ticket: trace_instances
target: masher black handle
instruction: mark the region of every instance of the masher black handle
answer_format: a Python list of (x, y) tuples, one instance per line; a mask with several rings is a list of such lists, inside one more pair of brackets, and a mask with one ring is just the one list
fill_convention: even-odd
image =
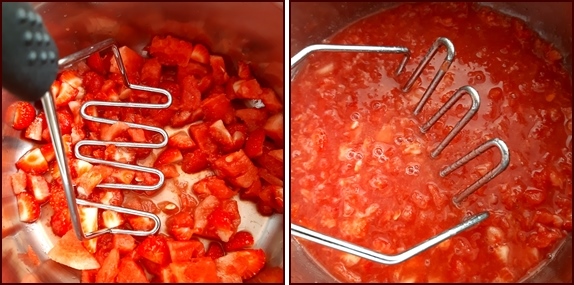
[(58, 74), (58, 50), (52, 38), (48, 33), (41, 18), (29, 3), (20, 3), (16, 2), (8, 3), (2, 2), (2, 86), (9, 92), (23, 100), (30, 101), (35, 101), (41, 98), (49, 89)]

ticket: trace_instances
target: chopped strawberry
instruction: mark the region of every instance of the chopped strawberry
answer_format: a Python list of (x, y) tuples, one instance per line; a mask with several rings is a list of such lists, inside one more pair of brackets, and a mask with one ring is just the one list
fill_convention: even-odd
[(196, 79), (192, 76), (187, 76), (182, 79), (181, 85), (182, 83), (182, 97), (181, 108), (182, 110), (193, 111), (199, 108), (201, 103), (201, 93), (197, 86)]
[(118, 269), (120, 257), (120, 253), (117, 249), (113, 248), (108, 255), (104, 260), (96, 275), (95, 282), (100, 283), (110, 283), (115, 281), (116, 276), (118, 273)]
[(223, 57), (219, 56), (211, 55), (209, 59), (210, 65), (212, 69), (212, 74), (214, 82), (214, 83), (220, 85), (225, 83), (229, 78), (225, 68), (225, 63)]
[(159, 154), (153, 166), (156, 167), (166, 165), (173, 163), (176, 163), (182, 161), (183, 157), (180, 150), (176, 148), (166, 148), (164, 151)]
[(268, 118), (268, 112), (262, 109), (250, 108), (245, 109), (235, 110), (235, 115), (246, 124), (250, 132), (255, 130), (264, 126)]
[(120, 254), (123, 254), (128, 253), (134, 250), (136, 246), (136, 242), (134, 238), (130, 235), (124, 234), (114, 234), (113, 237), (113, 247), (119, 250)]
[(267, 135), (268, 136), (276, 142), (282, 144), (283, 142), (284, 137), (283, 128), (283, 114), (281, 113), (277, 113), (269, 118), (263, 127)]
[(50, 225), (54, 234), (61, 237), (70, 230), (72, 229), (71, 219), (70, 215), (69, 210), (68, 208), (62, 208), (59, 210), (55, 211), (51, 217), (50, 221)]
[(255, 158), (262, 155), (263, 153), (263, 144), (265, 140), (265, 132), (262, 128), (258, 128), (250, 133), (247, 138), (245, 142), (244, 151), (246, 155), (250, 158)]
[(14, 193), (16, 195), (23, 192), (26, 192), (27, 182), (27, 176), (25, 172), (20, 169), (17, 172), (11, 175), (10, 176), (12, 189)]
[(183, 262), (190, 261), (194, 258), (199, 257), (203, 257), (205, 253), (205, 249), (203, 243), (198, 240), (190, 240), (186, 241), (166, 241), (169, 249), (171, 260), (173, 262)]
[(136, 156), (135, 151), (132, 150), (125, 147), (117, 147), (114, 145), (108, 145), (105, 150), (105, 159), (109, 161), (114, 161), (118, 162), (131, 164), (135, 162), (136, 158)]
[(43, 176), (34, 175), (29, 173), (27, 176), (27, 187), (31, 192), (36, 200), (40, 205), (48, 201), (50, 194), (50, 190), (48, 184)]
[(208, 222), (208, 218), (211, 213), (220, 205), (220, 201), (214, 196), (208, 196), (199, 203), (196, 208), (194, 212), (194, 217), (195, 221), (194, 228), (199, 231), (203, 231), (203, 229), (207, 226)]
[(181, 212), (167, 218), (166, 223), (167, 232), (177, 240), (180, 241), (185, 241), (190, 240), (192, 236), (195, 232), (194, 227), (194, 220), (193, 215), (189, 212)]
[[(139, 76), (139, 72), (144, 63), (144, 58), (137, 53), (133, 50), (126, 46), (119, 47), (119, 52), (129, 80), (133, 82), (137, 80)], [(110, 60), (110, 72), (119, 74), (118, 66), (115, 58), (113, 56)]]
[(189, 43), (171, 36), (164, 37), (156, 36), (152, 40), (149, 49), (151, 56), (157, 58), (160, 64), (170, 66), (183, 66), (187, 65), (190, 59), (191, 55), (193, 51), (193, 46)]
[[(87, 207), (83, 206), (79, 208), (79, 212), (80, 222), (82, 230), (85, 234), (97, 231), (98, 229), (98, 208), (92, 207)], [(95, 253), (97, 248), (97, 239), (83, 240), (84, 247), (91, 253)]]
[(134, 230), (145, 231), (149, 231), (153, 229), (155, 225), (155, 223), (152, 219), (145, 217), (136, 216), (132, 217), (128, 217), (128, 222), (130, 225)]
[(182, 171), (189, 174), (196, 173), (203, 170), (207, 168), (208, 164), (208, 156), (200, 149), (195, 149), (195, 150), (184, 155), (182, 161)]
[(126, 123), (122, 122), (117, 122), (112, 125), (103, 124), (101, 129), (100, 132), (100, 139), (104, 141), (112, 141), (116, 138), (120, 136), (129, 129), (129, 127)]
[(284, 283), (284, 272), (282, 268), (278, 267), (264, 267), (260, 272), (256, 274), (253, 278), (249, 279), (249, 283)]
[(57, 116), (61, 132), (61, 134), (71, 134), (72, 129), (72, 125), (73, 119), (71, 113), (66, 110), (60, 110), (57, 112)]
[(81, 104), (80, 102), (76, 101), (72, 101), (68, 103), (68, 106), (70, 110), (73, 117), (73, 123), (77, 125), (78, 126), (82, 126), (83, 124), (83, 119), (80, 114)]
[[(160, 270), (159, 275), (156, 276), (157, 280), (157, 282), (164, 283), (176, 283), (176, 281), (175, 277), (172, 272), (170, 267), (168, 266), (164, 267), (161, 267)], [(154, 280), (151, 281), (154, 282)]]
[(75, 100), (79, 93), (78, 89), (65, 82), (62, 82), (58, 94), (53, 94), (55, 97), (55, 104), (57, 108), (64, 107), (62, 106), (67, 106), (70, 101)]
[(252, 76), (249, 66), (249, 63), (248, 63), (244, 61), (239, 61), (238, 64), (238, 77), (241, 79), (250, 79)]
[(124, 224), (125, 220), (122, 214), (119, 213), (114, 211), (109, 210), (105, 210), (102, 212), (102, 216), (103, 226), (106, 228), (115, 228), (120, 226)]
[(207, 77), (208, 73), (208, 68), (205, 66), (199, 63), (192, 61), (191, 61), (185, 66), (178, 66), (177, 69), (177, 81), (181, 83), (184, 78), (188, 76), (198, 77), (203, 79), (203, 78)]
[[(159, 181), (159, 176), (156, 176), (158, 175), (147, 172), (141, 172), (137, 171), (135, 172), (135, 176), (134, 178), (135, 184), (142, 185), (149, 185), (147, 186), (156, 185)], [(151, 194), (149, 193), (154, 193), (154, 191), (146, 191), (143, 193), (147, 193), (146, 195)]]
[[(270, 174), (282, 180), (284, 179), (284, 163), (282, 159), (282, 155), (280, 156), (281, 160), (278, 160), (279, 154), (276, 150), (272, 152), (267, 152), (262, 155), (256, 159), (257, 163), (267, 170), (268, 170)], [(277, 150), (281, 152), (283, 150)]]
[(223, 246), (226, 252), (235, 251), (247, 248), (253, 246), (254, 242), (254, 238), (253, 238), (252, 234), (246, 231), (240, 231), (231, 236), (231, 237), (228, 242), (224, 243)]
[(264, 168), (259, 168), (258, 174), (261, 179), (272, 185), (283, 187), (283, 180), (277, 177)]
[(175, 113), (171, 119), (171, 126), (175, 128), (179, 128), (191, 123), (195, 122), (196, 120), (193, 115), (193, 112), (185, 110), (180, 110)]
[(59, 209), (67, 208), (67, 202), (64, 190), (62, 185), (55, 180), (53, 180), (50, 184), (50, 192), (49, 203), (52, 208), (56, 211), (61, 210)]
[(257, 178), (252, 184), (252, 185), (240, 192), (240, 198), (244, 200), (248, 200), (257, 201), (259, 200), (259, 194), (262, 188), (261, 179)]
[(209, 52), (205, 46), (201, 44), (196, 44), (191, 55), (191, 59), (197, 62), (204, 64), (209, 64), (210, 60), (210, 57)]
[(265, 106), (264, 108), (270, 112), (273, 113), (281, 112), (283, 108), (283, 104), (279, 101), (279, 99), (276, 94), (272, 89), (268, 88), (262, 88), (262, 93), (260, 94), (260, 98), (263, 103)]
[(168, 251), (167, 241), (164, 237), (158, 236), (148, 236), (137, 246), (136, 250), (139, 255), (143, 258), (147, 259), (157, 264), (162, 265), (166, 265), (170, 262), (169, 249)]
[(203, 93), (211, 87), (213, 82), (212, 76), (203, 76), (197, 84), (197, 87), (200, 92)]
[(100, 74), (104, 75), (108, 69), (109, 71), (109, 65), (108, 67), (109, 62), (104, 60), (101, 56), (99, 52), (95, 52), (97, 53), (92, 53), (86, 60), (87, 65), (93, 70), (99, 73)]
[(83, 77), (84, 84), (83, 85), (87, 93), (96, 93), (100, 91), (101, 90), (105, 80), (101, 75), (93, 71), (89, 71), (84, 74)]
[(260, 99), (261, 97), (262, 90), (259, 84), (256, 79), (252, 79), (248, 80), (240, 80), (236, 81), (233, 85), (233, 89), (237, 97), (243, 99)]
[(219, 150), (215, 142), (210, 138), (208, 125), (204, 123), (199, 124), (192, 124), (189, 128), (189, 134), (197, 144), (199, 149), (207, 156), (208, 160), (214, 159), (214, 158), (219, 156)]
[(195, 148), (196, 144), (195, 143), (188, 134), (184, 131), (180, 131), (170, 136), (168, 142), (168, 146), (176, 148), (180, 150), (190, 150), (194, 148)]
[(283, 213), (284, 211), (284, 198), (283, 187), (275, 186), (270, 186), (268, 187), (272, 187), (273, 193), (273, 202), (272, 206), (275, 211), (279, 213)]
[(16, 167), (22, 170), (27, 173), (38, 175), (45, 173), (48, 169), (48, 163), (42, 154), (41, 150), (38, 148), (34, 148), (22, 156), (16, 163)]
[(36, 111), (34, 107), (31, 103), (22, 101), (16, 101), (9, 106), (6, 111), (5, 120), (6, 123), (11, 124), (14, 129), (18, 130), (22, 130), (26, 129), (31, 125), (34, 120), (36, 116)]
[(36, 116), (32, 122), (26, 129), (23, 137), (33, 140), (37, 141), (41, 141), (43, 140), (42, 135), (43, 130), (47, 128), (47, 125), (43, 111)]
[(217, 120), (217, 121), (210, 125), (209, 128), (209, 134), (211, 138), (223, 148), (225, 149), (233, 147), (234, 141), (233, 143), (233, 139), (231, 135), (225, 126), (222, 120)]
[(204, 121), (209, 122), (213, 122), (218, 120), (222, 120), (226, 124), (230, 124), (235, 121), (234, 110), (229, 99), (223, 94), (217, 94), (217, 95), (204, 99), (201, 103), (201, 108), (203, 112), (204, 116)]
[(16, 195), (18, 210), (20, 221), (30, 223), (35, 222), (39, 218), (40, 214), (40, 206), (33, 196), (25, 192)]
[(220, 206), (214, 209), (207, 219), (207, 225), (203, 231), (198, 234), (210, 238), (217, 238), (224, 242), (228, 242), (230, 237), (236, 232), (241, 220), (238, 209), (237, 202), (234, 200), (225, 200), (221, 202)]
[(244, 188), (248, 188), (254, 182), (257, 177), (257, 169), (249, 158), (245, 154), (242, 149), (238, 151), (222, 157), (214, 161), (212, 166), (218, 175), (218, 176), (226, 178), (233, 186)]
[(205, 254), (205, 256), (210, 257), (213, 259), (216, 259), (225, 255), (223, 248), (219, 242), (211, 241), (213, 242), (210, 242), (207, 250)]
[(131, 184), (135, 177), (135, 171), (127, 169), (121, 168), (115, 168), (111, 175), (111, 176), (116, 182), (117, 183), (127, 184)]
[(117, 277), (115, 282), (122, 283), (149, 283), (149, 282), (142, 267), (135, 262), (131, 257), (127, 256), (121, 259), (119, 263)]
[(164, 174), (164, 178), (166, 179), (175, 178), (179, 177), (180, 174), (177, 168), (174, 164), (167, 164), (169, 165), (164, 165), (158, 166), (155, 168), (159, 170)]
[(217, 269), (215, 263), (212, 258), (206, 257), (201, 257), (199, 258), (195, 258), (188, 262), (175, 262), (170, 264), (169, 266), (172, 272), (175, 277), (176, 282), (191, 283), (212, 283), (221, 281), (217, 275)]
[(113, 173), (113, 168), (103, 165), (97, 165), (92, 167), (89, 171), (80, 176), (76, 179), (77, 190), (80, 195), (89, 196), (92, 192), (94, 188)]
[(156, 57), (150, 59), (146, 59), (141, 71), (141, 83), (147, 86), (156, 87), (160, 84), (161, 70), (161, 65)]
[(232, 252), (216, 260), (217, 270), (226, 275), (236, 274), (240, 276), (244, 279), (248, 279), (254, 276), (264, 267), (266, 258), (263, 250), (259, 249), (248, 249), (244, 250)]
[(72, 177), (79, 177), (90, 170), (93, 166), (93, 165), (88, 162), (78, 159), (72, 159), (70, 163), (70, 168), (72, 172)]
[(82, 128), (74, 123), (72, 126), (71, 133), (71, 141), (73, 145), (82, 140), (85, 139), (86, 135)]
[(93, 269), (89, 270), (81, 270), (81, 275), (80, 282), (83, 283), (93, 283), (95, 282), (95, 278), (98, 271), (98, 269)]
[(203, 179), (200, 181), (194, 184), (192, 188), (194, 193), (200, 198), (200, 200), (210, 195), (216, 196), (218, 199), (222, 200), (231, 198), (237, 193), (232, 190), (226, 185), (224, 181), (215, 176), (211, 176)]

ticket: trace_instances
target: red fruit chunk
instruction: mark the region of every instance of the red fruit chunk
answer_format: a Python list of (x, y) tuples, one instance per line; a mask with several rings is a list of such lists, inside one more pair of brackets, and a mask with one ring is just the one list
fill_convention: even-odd
[(210, 257), (213, 259), (216, 259), (225, 255), (225, 253), (220, 243), (218, 242), (213, 241), (211, 242), (210, 242), (207, 250), (205, 254), (205, 256)]
[(127, 256), (121, 259), (118, 267), (118, 271), (117, 275), (116, 282), (121, 283), (149, 283), (149, 282), (142, 267), (135, 262), (131, 257)]
[(207, 225), (204, 230), (200, 234), (206, 237), (213, 238), (217, 238), (222, 241), (225, 242), (229, 241), (229, 238), (236, 232), (239, 225), (241, 221), (241, 218), (238, 209), (237, 202), (234, 200), (223, 200), (220, 206), (213, 210), (213, 212), (208, 216), (207, 221)]
[(218, 120), (222, 120), (226, 124), (230, 124), (235, 121), (234, 110), (229, 99), (223, 94), (217, 94), (217, 95), (207, 98), (201, 102), (201, 108), (203, 112), (204, 116), (204, 121), (209, 122), (214, 122)]
[(196, 144), (195, 143), (188, 134), (184, 131), (180, 131), (170, 136), (168, 142), (168, 146), (179, 149), (180, 150), (190, 150), (194, 148), (195, 148)]
[(160, 236), (149, 236), (144, 239), (136, 249), (137, 252), (141, 257), (160, 265), (167, 265), (170, 261), (169, 252), (166, 239)]
[(16, 195), (23, 192), (26, 192), (27, 180), (27, 174), (20, 169), (18, 171), (10, 176), (12, 189), (14, 193)]
[(31, 103), (22, 101), (18, 101), (13, 103), (7, 108), (5, 118), (5, 122), (11, 125), (14, 129), (19, 130), (23, 130), (27, 128), (31, 125), (34, 120), (36, 116), (36, 111), (34, 107)]
[(250, 133), (247, 138), (245, 142), (244, 151), (246, 155), (250, 158), (254, 158), (259, 156), (263, 154), (263, 147), (265, 139), (265, 132), (263, 129), (259, 128)]
[(261, 97), (262, 90), (259, 84), (256, 79), (252, 79), (248, 80), (242, 80), (236, 81), (233, 85), (233, 89), (237, 97), (243, 99), (260, 99)]
[(104, 141), (112, 141), (116, 138), (123, 135), (129, 128), (129, 127), (126, 123), (122, 122), (117, 122), (111, 125), (103, 124), (100, 130), (100, 139)]
[(208, 223), (208, 218), (211, 213), (220, 205), (220, 201), (214, 196), (208, 196), (199, 203), (195, 209), (194, 213), (194, 217), (195, 221), (194, 228), (202, 232), (207, 225)]
[(169, 249), (171, 260), (173, 262), (183, 262), (190, 261), (194, 258), (199, 257), (203, 257), (205, 253), (205, 249), (203, 243), (198, 240), (191, 240), (187, 241), (166, 241)]
[(282, 268), (278, 267), (266, 267), (261, 270), (261, 271), (248, 281), (250, 283), (284, 283), (284, 272)]
[(270, 117), (265, 124), (263, 128), (268, 136), (276, 142), (281, 144), (282, 145), (284, 141), (283, 124), (283, 115), (281, 112)]
[(279, 100), (279, 99), (276, 94), (272, 89), (268, 88), (262, 88), (262, 92), (260, 95), (261, 100), (265, 106), (265, 109), (272, 113), (276, 113), (282, 111), (283, 107), (283, 105)]
[(39, 113), (34, 119), (30, 125), (26, 128), (24, 135), (24, 137), (33, 140), (37, 141), (41, 141), (43, 140), (42, 135), (43, 130), (47, 128), (47, 124), (45, 120), (45, 116), (44, 113)]
[(238, 151), (215, 160), (212, 166), (218, 175), (218, 176), (226, 178), (233, 186), (244, 188), (248, 188), (254, 182), (257, 177), (257, 169), (243, 151), (242, 149)]
[(241, 276), (242, 279), (248, 279), (254, 276), (264, 267), (265, 261), (265, 253), (260, 249), (255, 250), (253, 249), (247, 249), (245, 250), (231, 252), (224, 256), (216, 260), (217, 268), (220, 273), (224, 275), (231, 275), (235, 274)]
[(182, 171), (189, 174), (196, 173), (203, 170), (207, 168), (208, 164), (208, 157), (201, 149), (197, 149), (192, 152), (188, 153), (183, 156), (182, 165)]
[(214, 176), (205, 178), (198, 182), (194, 184), (192, 188), (194, 192), (201, 200), (206, 197), (210, 195), (216, 196), (218, 199), (222, 200), (231, 198), (237, 193), (229, 188), (224, 181)]
[(201, 99), (201, 93), (196, 83), (196, 79), (192, 76), (187, 76), (182, 79), (181, 85), (182, 84), (182, 95), (181, 110), (194, 111), (200, 107)]
[(183, 262), (171, 263), (169, 266), (172, 272), (175, 277), (176, 282), (190, 283), (193, 282), (208, 283), (219, 282), (220, 280), (217, 274), (217, 269), (215, 263), (212, 258), (206, 257), (202, 257), (198, 258), (194, 258), (192, 261), (187, 262)]
[(225, 126), (222, 120), (218, 120), (209, 126), (209, 133), (210, 137), (224, 149), (233, 147), (234, 141), (233, 143), (233, 139), (231, 135)]
[(155, 58), (147, 59), (143, 65), (141, 72), (141, 83), (147, 86), (156, 87), (160, 84), (161, 70), (161, 65), (156, 57)]
[(95, 282), (100, 283), (109, 283), (114, 282), (117, 275), (119, 271), (118, 269), (120, 257), (120, 254), (118, 250), (114, 248), (110, 252), (109, 254), (104, 260), (96, 275)]
[(68, 231), (72, 229), (71, 219), (69, 211), (69, 209), (65, 207), (55, 211), (54, 213), (51, 217), (50, 221), (50, 225), (54, 234), (61, 237), (68, 232)]
[(193, 45), (185, 41), (175, 38), (171, 36), (164, 37), (155, 36), (152, 40), (149, 50), (151, 56), (157, 58), (160, 64), (170, 66), (184, 66), (188, 64), (190, 58), (193, 51)]
[(225, 68), (225, 63), (223, 57), (219, 56), (211, 55), (209, 59), (212, 70), (212, 74), (213, 78), (215, 84), (220, 85), (224, 84), (229, 78)]
[(196, 44), (191, 55), (191, 59), (197, 62), (204, 64), (208, 64), (210, 60), (210, 57), (209, 52), (205, 46), (201, 44)]
[(235, 110), (235, 115), (246, 124), (249, 132), (253, 131), (264, 126), (268, 118), (267, 111), (262, 109), (249, 108), (245, 109)]
[[(121, 46), (119, 50), (123, 64), (125, 68), (128, 78), (132, 83), (136, 81), (139, 77), (139, 73), (144, 63), (144, 58), (137, 53), (133, 50), (126, 46)], [(119, 71), (116, 59), (112, 56), (110, 63), (110, 72), (119, 74)]]
[(158, 157), (154, 163), (154, 167), (157, 167), (174, 163), (182, 161), (183, 157), (179, 149), (175, 148), (168, 148), (161, 152), (158, 156)]
[(97, 165), (93, 167), (88, 171), (81, 176), (76, 179), (77, 190), (80, 195), (89, 196), (92, 192), (94, 188), (113, 173), (113, 168), (107, 166), (101, 165)]
[(118, 249), (121, 254), (129, 253), (135, 249), (136, 247), (135, 239), (130, 235), (124, 234), (114, 234), (113, 237), (113, 247), (117, 249)]
[(33, 196), (25, 192), (23, 192), (17, 195), (16, 195), (18, 210), (20, 221), (30, 223), (35, 222), (39, 218), (40, 214), (40, 205), (36, 201)]
[(180, 241), (185, 241), (190, 240), (192, 236), (195, 232), (194, 227), (195, 224), (193, 215), (189, 212), (181, 212), (172, 216), (171, 216), (166, 220), (166, 224), (167, 232), (177, 240)]
[(215, 158), (219, 155), (219, 150), (217, 146), (214, 141), (210, 138), (209, 133), (209, 127), (204, 123), (199, 124), (194, 124), (189, 127), (189, 131), (190, 135), (197, 144), (199, 149), (207, 156), (208, 160), (211, 160)]
[(241, 231), (236, 233), (230, 238), (228, 242), (223, 244), (223, 248), (224, 248), (226, 252), (235, 251), (246, 248), (251, 247), (254, 243), (254, 239), (251, 233), (245, 231)]
[(22, 170), (27, 173), (38, 175), (45, 173), (48, 169), (48, 164), (46, 160), (42, 154), (40, 148), (34, 148), (22, 156), (16, 163), (16, 167)]
[(49, 187), (46, 181), (43, 176), (28, 174), (27, 177), (27, 189), (29, 189), (38, 203), (42, 204), (49, 200), (50, 192)]
[(238, 64), (238, 77), (241, 79), (249, 79), (252, 77), (248, 62), (243, 61), (239, 61)]
[[(276, 155), (275, 156), (271, 155), (271, 152), (267, 152), (262, 155), (256, 159), (257, 163), (267, 170), (268, 170), (270, 174), (282, 180), (283, 180), (284, 176), (284, 164), (282, 160), (278, 160)], [(278, 150), (278, 151), (282, 152), (282, 150)], [(275, 152), (272, 154), (278, 154)]]
[(262, 188), (261, 181), (261, 179), (257, 178), (250, 187), (249, 187), (245, 189), (240, 192), (240, 198), (246, 200), (258, 201), (259, 199), (259, 194)]
[(104, 75), (108, 69), (109, 71), (109, 61), (104, 60), (101, 56), (99, 52), (95, 52), (97, 53), (93, 53), (87, 58), (86, 62), (89, 67), (100, 74)]

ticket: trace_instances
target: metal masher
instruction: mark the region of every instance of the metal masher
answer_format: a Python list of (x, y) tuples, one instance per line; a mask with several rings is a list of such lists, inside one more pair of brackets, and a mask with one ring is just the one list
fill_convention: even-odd
[[(296, 224), (291, 223), (291, 234), (320, 244), (376, 262), (384, 264), (398, 264), (470, 228), (488, 218), (489, 212), (482, 212), (464, 220), (457, 225), (407, 250), (395, 255), (386, 255), (315, 231)], [(500, 150), (501, 159), (498, 165), (469, 186), (455, 195), (452, 200), (457, 207), (464, 199), (505, 170), (509, 163), (509, 151), (504, 141), (498, 138), (494, 138), (485, 142), (439, 172), (440, 177), (444, 177), (494, 146)], [(418, 115), (448, 70), (455, 57), (455, 47), (448, 38), (440, 37), (434, 43), (403, 87), (402, 91), (407, 92), (411, 89), (414, 83), (431, 60), (441, 47), (446, 47), (446, 57), (421, 98), (413, 112), (414, 117)], [(431, 158), (436, 158), (471, 119), (480, 107), (480, 98), (478, 92), (471, 86), (463, 86), (457, 90), (441, 108), (425, 123), (419, 128), (422, 133), (426, 132), (459, 100), (466, 94), (472, 99), (471, 107), (449, 133), (431, 153)], [(403, 70), (411, 54), (409, 48), (396, 46), (362, 46), (350, 45), (318, 44), (306, 47), (291, 58), (291, 78), (295, 77), (294, 69), (305, 57), (314, 52), (366, 52), (404, 54), (404, 57), (394, 75), (399, 75)]]
[[(110, 48), (126, 86), (131, 89), (162, 94), (167, 97), (167, 102), (163, 104), (92, 101), (86, 102), (81, 106), (81, 116), (87, 120), (111, 125), (118, 121), (91, 116), (86, 113), (86, 109), (91, 106), (109, 106), (127, 108), (169, 108), (173, 98), (167, 90), (139, 85), (130, 83), (118, 48), (111, 39), (106, 40), (56, 61), (58, 57), (58, 49), (44, 26), (41, 18), (29, 3), (2, 3), (2, 21), (3, 25), (2, 40), (2, 78), (3, 88), (22, 99), (29, 101), (41, 100), (45, 114), (70, 213), (73, 228), (77, 237), (81, 240), (90, 239), (106, 233), (118, 234), (120, 233), (138, 236), (145, 236), (157, 233), (161, 224), (159, 217), (152, 213), (78, 199), (76, 195), (65, 154), (53, 96), (49, 90), (59, 71), (87, 58), (92, 54)], [(74, 150), (76, 158), (92, 163), (109, 165), (115, 167), (151, 173), (159, 177), (158, 184), (149, 186), (116, 184), (100, 184), (96, 187), (149, 191), (161, 188), (165, 179), (162, 172), (152, 168), (97, 159), (82, 155), (79, 151), (80, 147), (92, 145), (99, 146), (114, 145), (120, 147), (147, 148), (157, 149), (167, 145), (168, 135), (164, 129), (139, 124), (124, 122), (131, 128), (138, 128), (159, 133), (164, 139), (159, 143), (139, 143), (84, 140), (77, 143)], [(98, 209), (109, 210), (130, 215), (150, 218), (154, 223), (154, 227), (148, 231), (129, 230), (114, 228), (102, 229), (90, 232), (84, 232), (81, 225), (78, 205), (93, 213)]]

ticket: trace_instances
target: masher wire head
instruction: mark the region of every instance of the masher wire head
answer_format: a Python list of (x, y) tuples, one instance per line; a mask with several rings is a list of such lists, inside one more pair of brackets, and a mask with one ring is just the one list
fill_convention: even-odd
[[(74, 231), (79, 239), (90, 239), (107, 233), (118, 234), (126, 234), (138, 236), (145, 236), (154, 234), (159, 231), (161, 224), (159, 217), (152, 213), (116, 206), (93, 202), (76, 198), (73, 181), (72, 181), (67, 160), (66, 160), (53, 97), (50, 92), (46, 92), (42, 99), (58, 165), (60, 170), (64, 191), (66, 196)], [(67, 68), (80, 61), (87, 58), (92, 54), (110, 48), (126, 86), (131, 89), (162, 94), (166, 96), (166, 102), (161, 104), (99, 101), (87, 101), (81, 106), (80, 113), (85, 120), (107, 124), (121, 123), (120, 121), (94, 117), (86, 113), (86, 109), (91, 106), (109, 106), (125, 108), (146, 108), (157, 109), (168, 108), (172, 102), (172, 96), (167, 90), (163, 89), (133, 84), (129, 80), (120, 52), (112, 39), (108, 39), (59, 60), (60, 70)], [(155, 185), (139, 185), (108, 183), (99, 184), (95, 187), (100, 187), (120, 189), (150, 191), (160, 189), (164, 183), (165, 178), (162, 172), (153, 168), (104, 160), (86, 156), (80, 153), (80, 147), (85, 146), (101, 146), (114, 145), (118, 147), (148, 148), (157, 149), (166, 146), (168, 141), (168, 135), (166, 131), (160, 128), (135, 123), (121, 122), (131, 128), (138, 128), (159, 133), (163, 139), (160, 143), (141, 143), (89, 140), (84, 140), (77, 142), (74, 151), (76, 158), (92, 163), (108, 165), (113, 167), (151, 173), (157, 175), (159, 179)], [(154, 222), (154, 227), (150, 230), (146, 231), (109, 228), (87, 232), (83, 230), (80, 220), (79, 205), (83, 206), (82, 210), (93, 208), (113, 211), (125, 214), (149, 218)]]
[[(351, 243), (325, 235), (295, 224), (291, 223), (291, 233), (296, 236), (379, 263), (386, 264), (398, 264), (483, 221), (489, 216), (488, 212), (483, 212), (464, 220), (459, 224), (401, 253), (394, 255), (385, 255)], [(501, 153), (501, 160), (497, 167), (457, 194), (453, 199), (453, 203), (457, 206), (469, 195), (505, 170), (509, 163), (509, 151), (504, 141), (498, 138), (494, 138), (484, 143), (441, 171), (439, 176), (444, 177), (492, 147), (497, 147)], [(402, 88), (402, 92), (408, 92), (441, 46), (446, 48), (447, 53), (444, 60), (413, 112), (414, 116), (418, 115), (454, 61), (455, 53), (454, 45), (448, 38), (439, 37), (433, 44), (413, 73)], [(471, 107), (451, 131), (431, 153), (432, 158), (437, 157), (452, 140), (458, 134), (477, 112), (480, 106), (480, 98), (478, 92), (471, 86), (462, 86), (449, 99), (420, 129), (423, 134), (427, 131), (464, 95), (469, 95), (472, 101)], [(363, 52), (400, 53), (406, 55), (396, 71), (396, 76), (402, 72), (411, 54), (410, 50), (405, 47), (367, 46), (342, 45), (321, 44), (308, 46), (291, 58), (291, 71), (303, 59), (312, 52)]]

